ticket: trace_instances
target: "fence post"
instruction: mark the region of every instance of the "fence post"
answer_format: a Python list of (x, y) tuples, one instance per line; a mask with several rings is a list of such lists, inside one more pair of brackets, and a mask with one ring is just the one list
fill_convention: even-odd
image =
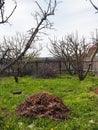
[(36, 66), (36, 74), (38, 74), (38, 69), (39, 71), (38, 65), (38, 61), (35, 62)]
[(61, 60), (59, 60), (59, 68), (60, 76), (62, 74), (61, 69), (62, 65), (61, 67)]

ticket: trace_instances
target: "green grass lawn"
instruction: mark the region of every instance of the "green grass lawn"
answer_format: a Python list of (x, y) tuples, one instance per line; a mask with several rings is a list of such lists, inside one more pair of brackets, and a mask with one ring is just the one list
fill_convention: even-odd
[[(31, 77), (25, 77), (19, 78), (19, 82), (18, 84), (14, 81), (13, 77), (5, 78), (1, 79), (0, 82), (0, 130), (98, 130), (98, 95), (89, 92), (97, 88), (98, 88), (98, 78), (93, 77), (89, 77), (87, 78), (83, 81), (79, 81), (77, 77), (73, 77), (66, 75), (68, 76), (64, 76), (53, 79), (38, 79)], [(68, 120), (63, 122), (59, 121), (55, 121), (48, 119), (35, 119), (35, 120), (27, 118), (22, 118), (17, 116), (13, 113), (17, 106), (24, 101), (26, 97), (34, 94), (39, 92), (42, 91), (46, 91), (52, 94), (59, 96), (63, 101), (70, 109), (71, 110), (71, 114), (69, 115)], [(22, 94), (16, 95), (11, 92), (15, 91), (19, 91), (18, 90), (23, 92)]]

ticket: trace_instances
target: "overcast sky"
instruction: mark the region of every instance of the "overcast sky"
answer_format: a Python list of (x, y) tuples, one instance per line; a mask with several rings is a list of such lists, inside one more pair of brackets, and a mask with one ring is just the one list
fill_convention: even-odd
[[(55, 14), (55, 16), (53, 16), (50, 18), (51, 20), (54, 24), (55, 31), (50, 31), (48, 37), (54, 38), (54, 35), (60, 38), (61, 37), (68, 33), (70, 33), (78, 31), (78, 32), (81, 37), (82, 35), (86, 37), (86, 38), (90, 38), (91, 33), (96, 31), (95, 30), (98, 28), (98, 15), (95, 10), (90, 3), (89, 0), (62, 0), (62, 4), (61, 2), (57, 7)], [(1, 33), (0, 32), (0, 37), (3, 37), (3, 35), (8, 35), (8, 36), (16, 34), (14, 33), (17, 32), (26, 32), (31, 28), (35, 26), (35, 22), (32, 15), (31, 15), (36, 9), (36, 7), (34, 3), (34, 0), (17, 0), (17, 5), (18, 5), (16, 10), (12, 17), (10, 18), (9, 23), (11, 24), (6, 24), (0, 25), (0, 29)], [(8, 15), (14, 5), (12, 1), (13, 0), (5, 0), (9, 3), (6, 4), (7, 9), (7, 13)], [(41, 56), (49, 56), (48, 53), (47, 49), (45, 48), (46, 46), (48, 41), (46, 40), (44, 40), (43, 45), (44, 49), (41, 54)], [(45, 9), (44, 0), (37, 0), (43, 7)], [(98, 0), (91, 0), (97, 5), (98, 5)]]

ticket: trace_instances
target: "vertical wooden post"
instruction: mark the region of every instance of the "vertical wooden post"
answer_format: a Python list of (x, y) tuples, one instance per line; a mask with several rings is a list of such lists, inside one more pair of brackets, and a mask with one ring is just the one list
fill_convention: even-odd
[(62, 73), (61, 66), (62, 68), (61, 64), (61, 60), (59, 60), (59, 71), (61, 76)]
[(38, 66), (38, 61), (35, 62), (36, 66), (36, 74), (38, 74), (38, 69), (39, 71)]

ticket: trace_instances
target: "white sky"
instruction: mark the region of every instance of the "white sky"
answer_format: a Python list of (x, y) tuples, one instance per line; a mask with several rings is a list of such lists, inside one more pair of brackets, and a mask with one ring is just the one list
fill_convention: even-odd
[[(90, 38), (92, 32), (96, 32), (95, 31), (98, 27), (98, 14), (95, 14), (96, 11), (92, 6), (89, 1), (90, 0), (62, 0), (62, 3), (58, 5), (54, 17), (53, 15), (50, 19), (54, 24), (55, 31), (49, 31), (49, 33), (48, 37), (54, 38), (54, 35), (60, 38), (64, 36), (65, 34), (74, 32), (74, 34), (77, 30), (80, 36), (82, 36), (82, 35), (88, 38)], [(34, 12), (36, 9), (34, 2), (34, 0), (17, 0), (17, 3), (18, 5), (16, 10), (12, 17), (10, 18), (9, 23), (11, 24), (6, 24), (0, 25), (0, 37), (3, 37), (3, 35), (7, 35), (10, 36), (15, 34), (15, 32), (27, 32), (29, 29), (34, 27), (35, 26), (35, 22), (31, 13), (35, 13)], [(42, 44), (43, 48), (44, 48), (40, 56), (49, 56), (46, 47), (48, 41), (47, 40), (46, 36), (45, 35), (45, 40), (42, 42), (45, 44)], [(13, 4), (12, 0), (4, 0), (8, 2), (7, 5), (7, 11), (5, 12), (9, 13), (14, 5)], [(36, 0), (42, 4), (44, 9), (45, 6), (44, 3), (44, 0)], [(98, 0), (91, 0), (97, 5), (98, 5)], [(9, 4), (10, 3), (12, 4)]]

